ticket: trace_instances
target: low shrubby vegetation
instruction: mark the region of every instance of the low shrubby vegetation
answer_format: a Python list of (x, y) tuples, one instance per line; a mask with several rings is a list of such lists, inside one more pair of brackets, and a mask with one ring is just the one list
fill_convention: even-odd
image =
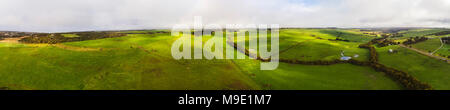
[(408, 45), (414, 44), (428, 40), (428, 38), (424, 37), (410, 37), (412, 38), (408, 38), (405, 42), (404, 40), (403, 44)]
[(450, 37), (446, 37), (442, 38), (443, 42), (446, 44), (450, 44)]
[[(107, 38), (121, 37), (127, 35), (122, 33), (103, 32), (80, 32), (72, 35), (72, 37), (67, 37), (63, 35), (68, 35), (66, 34), (59, 33), (49, 34), (45, 33), (35, 34), (29, 37), (21, 39), (20, 42), (29, 43), (44, 43), (53, 44), (67, 42), (73, 42), (78, 41), (91, 40)], [(78, 37), (73, 37), (75, 35)]]

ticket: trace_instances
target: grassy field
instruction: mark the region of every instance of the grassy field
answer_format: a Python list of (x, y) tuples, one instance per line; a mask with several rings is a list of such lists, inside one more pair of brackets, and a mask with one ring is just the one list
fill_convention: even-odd
[(342, 39), (349, 40), (353, 42), (367, 42), (374, 38), (376, 38), (376, 36), (371, 36), (363, 34), (359, 32), (352, 30), (354, 31), (350, 30), (343, 30), (327, 29), (322, 29), (324, 30), (320, 30), (320, 32), (328, 34), (334, 36), (338, 36)]
[[(428, 52), (433, 52), (441, 46), (441, 42), (440, 39), (436, 38), (432, 39), (430, 39), (426, 41), (422, 42), (412, 45), (413, 48), (415, 48)], [(444, 56), (449, 56), (450, 54), (450, 50), (449, 52), (450, 46), (449, 44), (443, 44), (445, 45), (434, 54), (436, 54), (440, 55), (446, 57)]]
[(18, 47), (2, 45), (0, 49), (0, 64), (6, 66), (1, 66), (0, 79), (1, 86), (5, 86), (14, 89), (78, 89), (176, 89), (180, 90), (189, 89), (256, 89), (260, 88), (249, 77), (237, 71), (236, 67), (229, 61), (205, 61), (182, 61), (173, 60), (169, 53), (171, 42), (175, 38), (168, 36), (132, 35), (124, 37), (68, 43), (63, 45), (73, 46), (77, 46), (81, 48), (103, 48), (103, 51), (74, 51), (49, 45), (37, 47), (31, 46)]
[(344, 55), (349, 56), (359, 55), (359, 57), (356, 57), (357, 60), (366, 61), (368, 58), (368, 50), (364, 49), (358, 48), (359, 44), (363, 44), (360, 42), (353, 42), (335, 41), (331, 41), (327, 39), (334, 39), (337, 37), (323, 32), (321, 30), (313, 29), (288, 29), (280, 31), (280, 58), (291, 59), (296, 59), (308, 61), (317, 60), (332, 60), (341, 58), (340, 52), (344, 50)]
[[(278, 69), (271, 71), (260, 71), (260, 61), (248, 59), (222, 60), (174, 60), (171, 55), (171, 45), (178, 37), (171, 36), (167, 33), (158, 33), (162, 30), (150, 30), (148, 31), (124, 31), (119, 33), (131, 33), (126, 36), (121, 37), (54, 44), (36, 44), (0, 43), (0, 66), (0, 87), (7, 87), (11, 89), (25, 89), (76, 90), (80, 89), (95, 90), (101, 89), (114, 90), (120, 89), (135, 90), (145, 89), (154, 90), (201, 90), (250, 89), (287, 90), (380, 90), (403, 89), (400, 86), (381, 72), (377, 72), (369, 67), (346, 64), (339, 64), (326, 66), (320, 65), (304, 65), (280, 63)], [(360, 55), (355, 60), (368, 61), (368, 50), (359, 48), (358, 45), (376, 37), (368, 36), (354, 30), (316, 29), (281, 29), (280, 34), (280, 58), (287, 59), (294, 59), (307, 61), (320, 60), (330, 60), (339, 59), (341, 51), (344, 51), (346, 56)], [(449, 79), (446, 73), (449, 69), (449, 65), (444, 63), (396, 46), (378, 48), (381, 63), (399, 69), (407, 71), (422, 81), (429, 83), (436, 89), (449, 89)], [(327, 40), (336, 38), (335, 33), (339, 31), (345, 34), (342, 38), (350, 39), (351, 42)], [(386, 53), (390, 47), (400, 52), (395, 54)], [(203, 43), (212, 38), (211, 36), (203, 36)], [(239, 42), (248, 42), (256, 39), (248, 37), (244, 40)], [(242, 54), (231, 48), (225, 48), (229, 51), (233, 51), (237, 54)], [(365, 38), (356, 39), (353, 35)]]
[[(417, 37), (428, 36), (430, 34), (432, 34), (444, 31), (448, 31), (448, 29), (410, 29), (412, 30), (408, 30), (397, 32), (404, 35), (402, 36), (404, 37), (398, 37), (395, 39), (400, 39), (412, 37)], [(434, 36), (435, 37), (443, 37), (441, 36)], [(430, 37), (434, 37), (432, 36), (430, 36)]]
[(291, 64), (281, 63), (277, 69), (273, 71), (263, 71), (259, 70), (259, 61), (249, 60), (234, 60), (235, 63), (240, 67), (241, 71), (250, 75), (263, 89), (278, 90), (347, 90), (379, 90), (402, 89), (398, 84), (386, 77), (385, 77), (383, 73), (377, 72), (368, 67), (364, 67), (347, 64), (342, 64), (326, 66), (299, 65)]
[(420, 42), (411, 46), (414, 48), (415, 48), (426, 51), (427, 52), (432, 52), (440, 47), (441, 45), (440, 39), (429, 39), (429, 40), (422, 42)]
[(440, 49), (437, 51), (436, 50), (436, 54), (440, 55), (444, 57), (447, 56), (447, 58), (450, 58), (448, 56), (450, 56), (450, 45), (448, 44), (444, 44), (444, 46)]
[[(435, 89), (446, 89), (446, 90), (450, 89), (450, 75), (448, 74), (450, 70), (450, 65), (446, 62), (431, 58), (432, 57), (425, 56), (413, 51), (397, 46), (389, 46), (381, 48), (376, 48), (379, 55), (379, 59), (380, 63), (384, 64), (390, 67), (393, 67), (397, 69), (405, 71), (422, 81), (428, 83)], [(397, 53), (389, 53), (388, 50), (391, 49), (398, 51)]]

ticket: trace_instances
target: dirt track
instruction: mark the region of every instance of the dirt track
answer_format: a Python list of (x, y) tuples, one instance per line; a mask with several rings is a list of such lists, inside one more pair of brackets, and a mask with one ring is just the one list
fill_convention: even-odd
[[(93, 48), (79, 47), (71, 46), (60, 44), (50, 44), (50, 46), (52, 46), (68, 50), (77, 51), (95, 51), (104, 50), (101, 48)], [(0, 40), (0, 43), (21, 43), (18, 41), (24, 38), (29, 37), (27, 36), (22, 36), (24, 37), (10, 38), (5, 38), (2, 40)]]
[(443, 43), (442, 38), (439, 38), (441, 43), (441, 46), (430, 54), (433, 54), (439, 50), (443, 47), (444, 47), (444, 41)]
[(427, 52), (422, 51), (415, 48), (413, 48), (406, 46), (402, 44), (400, 44), (400, 46), (406, 48), (417, 52), (426, 56), (427, 56), (437, 59), (447, 61), (445, 62), (450, 63), (450, 60), (447, 60), (446, 58), (438, 56), (433, 55)]

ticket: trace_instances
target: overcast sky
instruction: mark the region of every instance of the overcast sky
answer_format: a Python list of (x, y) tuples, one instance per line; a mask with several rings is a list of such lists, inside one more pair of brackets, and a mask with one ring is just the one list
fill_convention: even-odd
[(450, 0), (0, 0), (0, 30), (23, 31), (51, 32), (74, 31), (97, 30), (136, 29), (169, 28), (174, 25), (183, 23), (192, 24), (194, 16), (203, 16), (203, 24), (279, 24), (284, 27), (288, 26), (303, 27), (446, 27), (450, 27)]

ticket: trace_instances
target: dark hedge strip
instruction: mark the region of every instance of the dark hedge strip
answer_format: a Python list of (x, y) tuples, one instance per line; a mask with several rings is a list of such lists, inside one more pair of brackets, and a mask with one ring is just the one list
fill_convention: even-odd
[(424, 37), (414, 37), (412, 38), (408, 38), (407, 41), (406, 41), (402, 43), (406, 45), (410, 45), (414, 44), (428, 40), (428, 38)]
[(341, 39), (338, 37), (335, 39), (327, 39), (330, 41), (339, 41), (350, 42), (350, 40)]
[(6, 38), (14, 38), (28, 36), (32, 35), (34, 33), (28, 32), (16, 32), (10, 31), (6, 31), (4, 32), (0, 32), (0, 40), (4, 40)]
[(47, 34), (45, 33), (35, 34), (29, 37), (24, 38), (20, 40), (19, 41), (19, 42), (28, 43), (44, 43), (53, 44), (67, 42), (73, 42), (78, 41), (91, 40), (107, 38), (111, 38), (125, 36), (126, 34), (121, 33), (103, 32), (83, 32), (79, 33), (74, 33), (79, 36), (81, 37), (65, 37), (61, 34), (63, 33)]
[(238, 47), (237, 43), (235, 42), (227, 41), (227, 45), (228, 44), (234, 47), (234, 49), (235, 49), (243, 53), (247, 56), (252, 57), (256, 57), (254, 58), (263, 62), (267, 62), (271, 60), (272, 59), (263, 59), (258, 55), (251, 54), (248, 49)]
[(375, 63), (378, 62), (378, 55), (374, 46), (371, 46), (369, 42), (368, 44), (363, 44), (359, 45), (359, 48), (365, 48), (369, 49), (369, 53), (370, 51), (369, 56), (370, 54), (369, 60), (371, 63)]
[(370, 66), (376, 70), (379, 71), (383, 72), (392, 79), (399, 83), (404, 87), (409, 90), (432, 90), (432, 88), (429, 84), (421, 82), (419, 80), (405, 72), (392, 68), (386, 66), (378, 63), (370, 63)]

